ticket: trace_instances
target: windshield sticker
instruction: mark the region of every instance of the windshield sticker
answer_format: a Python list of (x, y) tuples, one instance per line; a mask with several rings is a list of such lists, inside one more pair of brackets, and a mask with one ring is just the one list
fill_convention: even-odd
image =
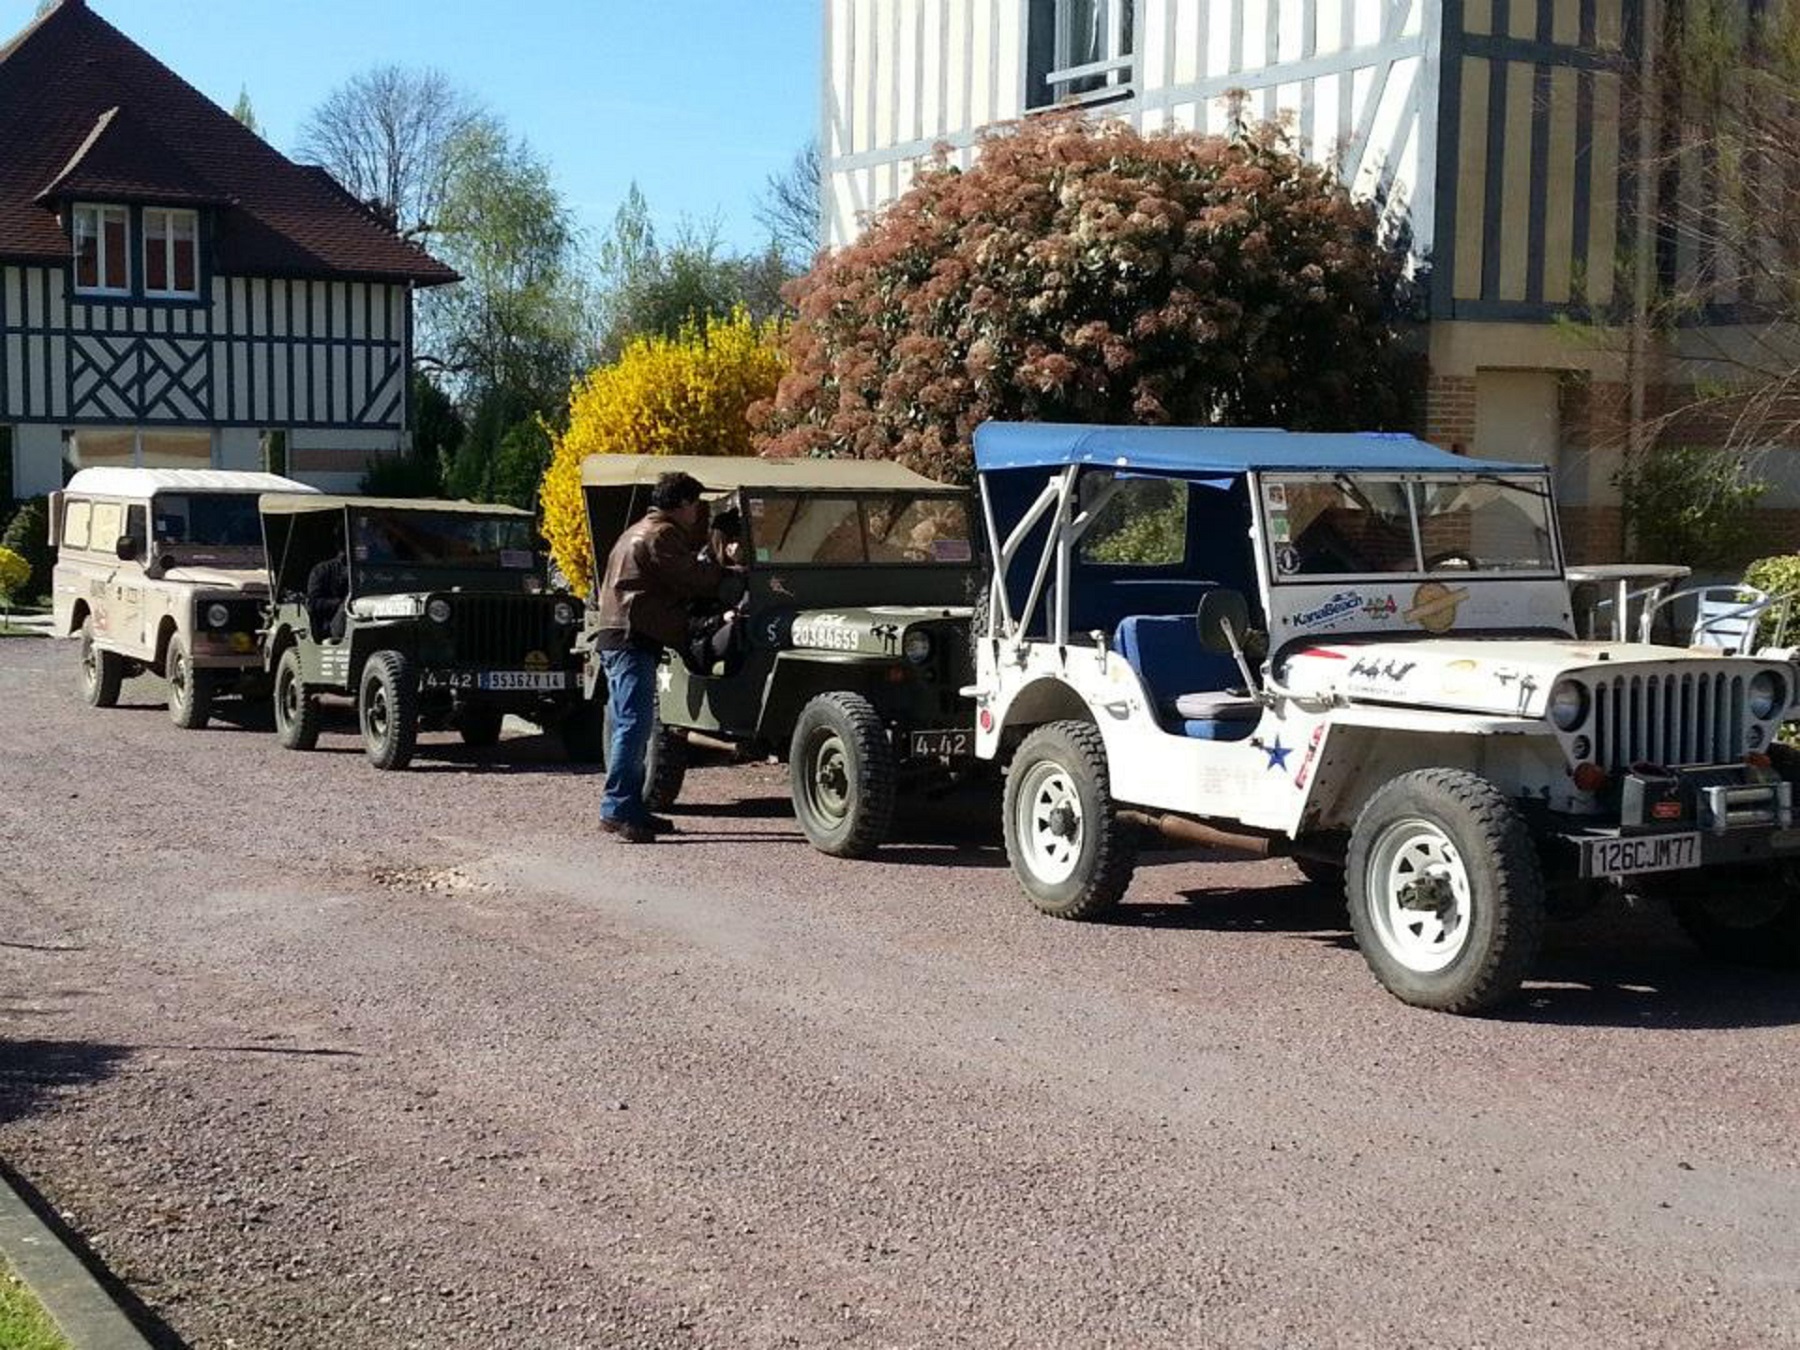
[(1360, 610), (1364, 604), (1364, 597), (1357, 591), (1343, 591), (1337, 593), (1316, 608), (1295, 614), (1292, 619), (1293, 626), (1300, 628), (1311, 628), (1334, 622)]
[(750, 512), (752, 518), (760, 518), (764, 516), (765, 512), (765, 500), (761, 498), (752, 497), (749, 502)]
[(1281, 511), (1286, 509), (1287, 502), (1286, 485), (1282, 483), (1271, 483), (1266, 486), (1265, 497), (1268, 506), (1273, 510)]
[(368, 561), (369, 555), (369, 549), (367, 545), (363, 544), (357, 544), (354, 549), (354, 559), (359, 562), (364, 562)]
[(1291, 530), (1289, 518), (1284, 510), (1271, 515), (1270, 519), (1271, 537), (1277, 544), (1287, 544), (1291, 538)]
[(1372, 597), (1363, 605), (1363, 615), (1373, 621), (1381, 622), (1393, 618), (1398, 612), (1398, 605), (1391, 593), (1383, 597)]
[(515, 569), (529, 569), (533, 566), (534, 558), (530, 550), (522, 550), (502, 549), (499, 553), (499, 560), (502, 568)]
[(1285, 576), (1299, 571), (1301, 563), (1301, 558), (1297, 549), (1290, 545), (1285, 544), (1276, 550), (1275, 558), (1278, 571)]
[(1453, 588), (1437, 582), (1424, 582), (1415, 590), (1410, 606), (1403, 616), (1405, 622), (1414, 623), (1431, 633), (1444, 633), (1454, 627), (1459, 609), (1470, 593), (1467, 587)]
[(760, 546), (755, 549), (755, 556), (757, 561), (762, 562), (767, 562), (771, 560), (772, 552), (772, 548), (765, 546)]
[(956, 539), (941, 539), (932, 541), (930, 549), (934, 561), (948, 563), (965, 563), (971, 561), (972, 551), (969, 541)]

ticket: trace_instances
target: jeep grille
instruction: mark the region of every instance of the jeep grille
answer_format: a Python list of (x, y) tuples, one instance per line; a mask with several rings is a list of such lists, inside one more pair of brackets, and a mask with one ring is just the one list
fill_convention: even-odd
[(1719, 670), (1627, 676), (1597, 680), (1592, 684), (1595, 762), (1612, 771), (1642, 763), (1668, 766), (1733, 763), (1741, 760), (1746, 750), (1745, 676)]
[(442, 597), (450, 603), (455, 663), (460, 666), (499, 669), (519, 669), (528, 653), (541, 651), (549, 660), (551, 668), (568, 667), (572, 636), (554, 622), (553, 609), (556, 597), (520, 595), (481, 595), (458, 593)]

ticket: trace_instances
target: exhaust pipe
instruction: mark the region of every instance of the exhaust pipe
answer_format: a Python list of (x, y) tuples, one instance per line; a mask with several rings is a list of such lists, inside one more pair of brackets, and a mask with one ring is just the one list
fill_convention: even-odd
[(1120, 820), (1158, 833), (1171, 840), (1190, 845), (1224, 850), (1261, 858), (1287, 855), (1291, 841), (1271, 836), (1225, 831), (1191, 818), (1175, 814), (1122, 810), (1117, 813)]

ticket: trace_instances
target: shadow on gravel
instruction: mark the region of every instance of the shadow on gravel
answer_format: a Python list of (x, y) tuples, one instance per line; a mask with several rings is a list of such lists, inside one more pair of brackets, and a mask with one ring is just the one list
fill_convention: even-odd
[(791, 818), (793, 814), (792, 800), (784, 795), (767, 797), (747, 798), (721, 803), (677, 803), (667, 808), (667, 813), (673, 816), (701, 819), (712, 817), (731, 819), (778, 819)]
[(72, 1041), (28, 1040), (0, 1039), (0, 1124), (22, 1119), (40, 1109), (54, 1093), (66, 1088), (105, 1080), (133, 1052), (131, 1047)]
[(1582, 949), (1547, 951), (1517, 1001), (1491, 1015), (1497, 1020), (1574, 1026), (1685, 1030), (1723, 1030), (1800, 1025), (1800, 1000), (1792, 973), (1751, 970), (1713, 964), (1686, 950)]
[(87, 1269), (94, 1279), (125, 1315), (153, 1350), (189, 1350), (188, 1344), (103, 1262), (79, 1233), (69, 1227), (48, 1199), (29, 1182), (4, 1163), (0, 1161), (0, 1178), (13, 1189), (34, 1214)]
[(1260, 932), (1287, 934), (1344, 949), (1354, 948), (1343, 898), (1317, 885), (1293, 884), (1284, 886), (1225, 890), (1200, 889), (1183, 892), (1184, 902), (1127, 903), (1099, 922), (1118, 926), (1218, 932)]

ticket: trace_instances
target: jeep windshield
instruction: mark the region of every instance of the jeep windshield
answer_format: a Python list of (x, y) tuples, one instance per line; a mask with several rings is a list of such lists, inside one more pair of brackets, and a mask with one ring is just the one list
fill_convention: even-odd
[(441, 567), (469, 570), (502, 569), (535, 572), (537, 565), (531, 522), (522, 517), (422, 510), (355, 513), (353, 524), (353, 557), (357, 564), (370, 567), (406, 566)]
[(758, 493), (747, 496), (753, 559), (761, 564), (838, 566), (856, 564), (968, 566), (974, 558), (967, 502), (961, 495), (913, 493), (798, 495)]
[(1265, 475), (1262, 486), (1271, 572), (1278, 585), (1373, 576), (1558, 576), (1559, 568), (1549, 490), (1543, 477), (1522, 475), (1375, 475), (1341, 474)]
[(153, 498), (151, 521), (154, 544), (177, 550), (206, 550), (236, 548), (261, 548), (262, 534), (257, 495), (250, 493), (190, 494), (166, 493)]

